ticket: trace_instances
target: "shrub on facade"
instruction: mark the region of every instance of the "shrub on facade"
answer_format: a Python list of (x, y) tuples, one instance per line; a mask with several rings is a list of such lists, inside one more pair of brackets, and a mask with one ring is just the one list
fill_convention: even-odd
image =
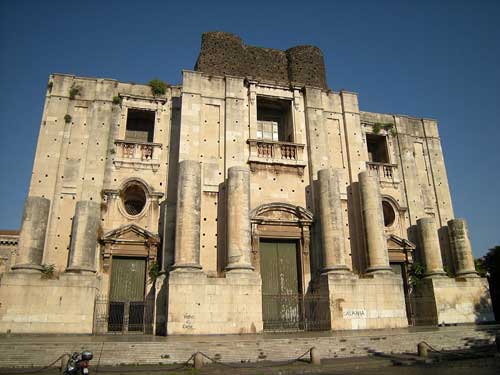
[(73, 84), (69, 91), (69, 96), (71, 100), (75, 99), (75, 98), (77, 95), (80, 96), (82, 91), (82, 90), (81, 86), (75, 85)]
[(149, 81), (148, 85), (150, 86), (152, 94), (155, 96), (160, 96), (165, 94), (166, 93), (167, 85), (166, 83), (158, 79), (154, 79), (150, 81)]

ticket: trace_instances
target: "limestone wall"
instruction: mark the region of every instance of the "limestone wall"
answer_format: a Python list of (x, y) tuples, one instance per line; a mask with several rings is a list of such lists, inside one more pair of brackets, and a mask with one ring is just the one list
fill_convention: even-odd
[(415, 304), (414, 308), (418, 310), (419, 324), (437, 324), (476, 323), (491, 322), (495, 320), (494, 317), (487, 280), (479, 277), (455, 278), (442, 277), (438, 278), (425, 279), (419, 287), (418, 294), (415, 299)]
[(408, 325), (402, 280), (393, 275), (387, 275), (364, 279), (353, 276), (341, 276), (329, 275), (323, 278), (322, 282), (328, 285), (322, 285), (327, 290), (330, 301), (331, 324), (332, 330), (372, 329), (406, 327)]
[(169, 287), (168, 296), (167, 334), (229, 334), (254, 333), (262, 331), (262, 310), (261, 281), (259, 276), (252, 272), (241, 273), (235, 272), (228, 273), (225, 278), (208, 278), (201, 272), (191, 272), (175, 271), (170, 273), (168, 280)]
[(0, 333), (9, 330), (14, 333), (75, 333), (88, 334), (92, 333), (94, 313), (94, 303), (96, 292), (96, 276), (90, 275), (63, 274), (53, 279), (44, 279), (40, 273), (5, 273), (1, 279), (0, 296)]

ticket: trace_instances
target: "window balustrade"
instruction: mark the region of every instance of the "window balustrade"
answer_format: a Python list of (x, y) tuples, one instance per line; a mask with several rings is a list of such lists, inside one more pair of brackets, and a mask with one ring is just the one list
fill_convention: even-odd
[(116, 149), (115, 152), (114, 163), (117, 168), (125, 167), (129, 167), (137, 169), (150, 169), (157, 170), (159, 166), (160, 154), (162, 146), (161, 144), (145, 142), (141, 142), (122, 140), (115, 140)]

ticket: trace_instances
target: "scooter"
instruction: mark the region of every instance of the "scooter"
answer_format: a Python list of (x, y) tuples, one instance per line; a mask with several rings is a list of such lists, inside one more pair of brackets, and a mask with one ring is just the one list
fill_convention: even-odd
[(63, 373), (65, 375), (89, 375), (89, 361), (92, 360), (93, 356), (92, 352), (88, 351), (83, 351), (82, 353), (74, 352), (70, 357), (67, 362), (66, 367)]

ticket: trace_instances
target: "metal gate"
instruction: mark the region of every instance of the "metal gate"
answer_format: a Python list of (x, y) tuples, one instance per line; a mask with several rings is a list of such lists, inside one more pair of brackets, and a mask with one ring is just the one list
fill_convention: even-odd
[(328, 296), (302, 293), (300, 262), (297, 249), (297, 243), (293, 241), (269, 240), (262, 239), (260, 243), (260, 259), (262, 282), (263, 328), (267, 331), (322, 330), (330, 328), (330, 316)]

